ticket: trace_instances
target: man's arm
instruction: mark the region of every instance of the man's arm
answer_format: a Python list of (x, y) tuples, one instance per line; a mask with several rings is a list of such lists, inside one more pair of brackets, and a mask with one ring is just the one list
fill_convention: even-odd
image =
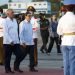
[(10, 45), (13, 41), (9, 33), (9, 28), (7, 24), (7, 21), (5, 19), (3, 22), (3, 27), (5, 32), (4, 35), (7, 39), (8, 37), (8, 39), (10, 43)]
[(59, 20), (57, 28), (57, 32), (59, 36), (60, 34), (62, 37), (63, 33), (62, 30), (63, 32), (63, 30), (61, 21)]
[(19, 26), (22, 28), (20, 30), (19, 28), (19, 33), (20, 41), (20, 45), (24, 47), (25, 49), (26, 46), (24, 38), (25, 33), (24, 35), (25, 28), (23, 22), (21, 22)]

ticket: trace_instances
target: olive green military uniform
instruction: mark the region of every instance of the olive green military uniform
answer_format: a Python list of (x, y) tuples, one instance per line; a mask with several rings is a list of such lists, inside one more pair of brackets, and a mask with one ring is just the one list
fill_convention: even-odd
[(40, 50), (40, 52), (41, 50), (43, 54), (45, 52), (43, 51), (44, 49), (47, 53), (47, 47), (46, 46), (48, 41), (49, 31), (48, 32), (49, 21), (48, 20), (44, 18), (45, 19), (40, 18), (40, 31), (43, 44)]

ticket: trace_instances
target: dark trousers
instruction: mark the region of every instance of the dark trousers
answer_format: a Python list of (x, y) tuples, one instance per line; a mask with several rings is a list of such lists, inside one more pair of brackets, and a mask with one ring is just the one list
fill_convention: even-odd
[(43, 44), (41, 48), (41, 50), (45, 49), (47, 52), (47, 47), (46, 46), (48, 42), (49, 33), (48, 30), (41, 30), (41, 36)]
[(4, 43), (5, 55), (5, 69), (6, 71), (10, 71), (11, 69), (10, 65), (11, 57), (12, 53), (14, 53), (16, 57), (14, 64), (14, 69), (19, 69), (20, 62), (22, 61), (22, 53), (20, 47), (20, 45), (18, 44), (13, 45), (13, 46), (5, 44)]
[(38, 56), (37, 45), (37, 38), (34, 38), (34, 62), (36, 67), (38, 63)]
[(54, 44), (54, 41), (56, 43), (57, 51), (57, 53), (61, 53), (59, 42), (59, 38), (57, 37), (50, 37), (50, 41), (48, 49), (48, 52), (51, 52), (52, 48)]
[(34, 60), (34, 45), (27, 45), (26, 48), (25, 48), (21, 46), (21, 50), (23, 51), (23, 56), (22, 61), (27, 55), (28, 53), (29, 55), (30, 65), (29, 66), (30, 68), (34, 68), (35, 65)]

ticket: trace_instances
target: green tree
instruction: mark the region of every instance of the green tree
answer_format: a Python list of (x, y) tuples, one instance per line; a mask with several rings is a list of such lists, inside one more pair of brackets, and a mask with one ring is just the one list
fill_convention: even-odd
[(8, 5), (6, 4), (1, 6), (0, 5), (1, 8), (6, 9), (8, 8)]

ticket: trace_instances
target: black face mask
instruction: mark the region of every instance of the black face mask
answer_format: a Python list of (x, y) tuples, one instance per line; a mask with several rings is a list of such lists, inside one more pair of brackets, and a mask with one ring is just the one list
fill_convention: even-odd
[(43, 16), (39, 16), (39, 18), (43, 20), (45, 18)]

